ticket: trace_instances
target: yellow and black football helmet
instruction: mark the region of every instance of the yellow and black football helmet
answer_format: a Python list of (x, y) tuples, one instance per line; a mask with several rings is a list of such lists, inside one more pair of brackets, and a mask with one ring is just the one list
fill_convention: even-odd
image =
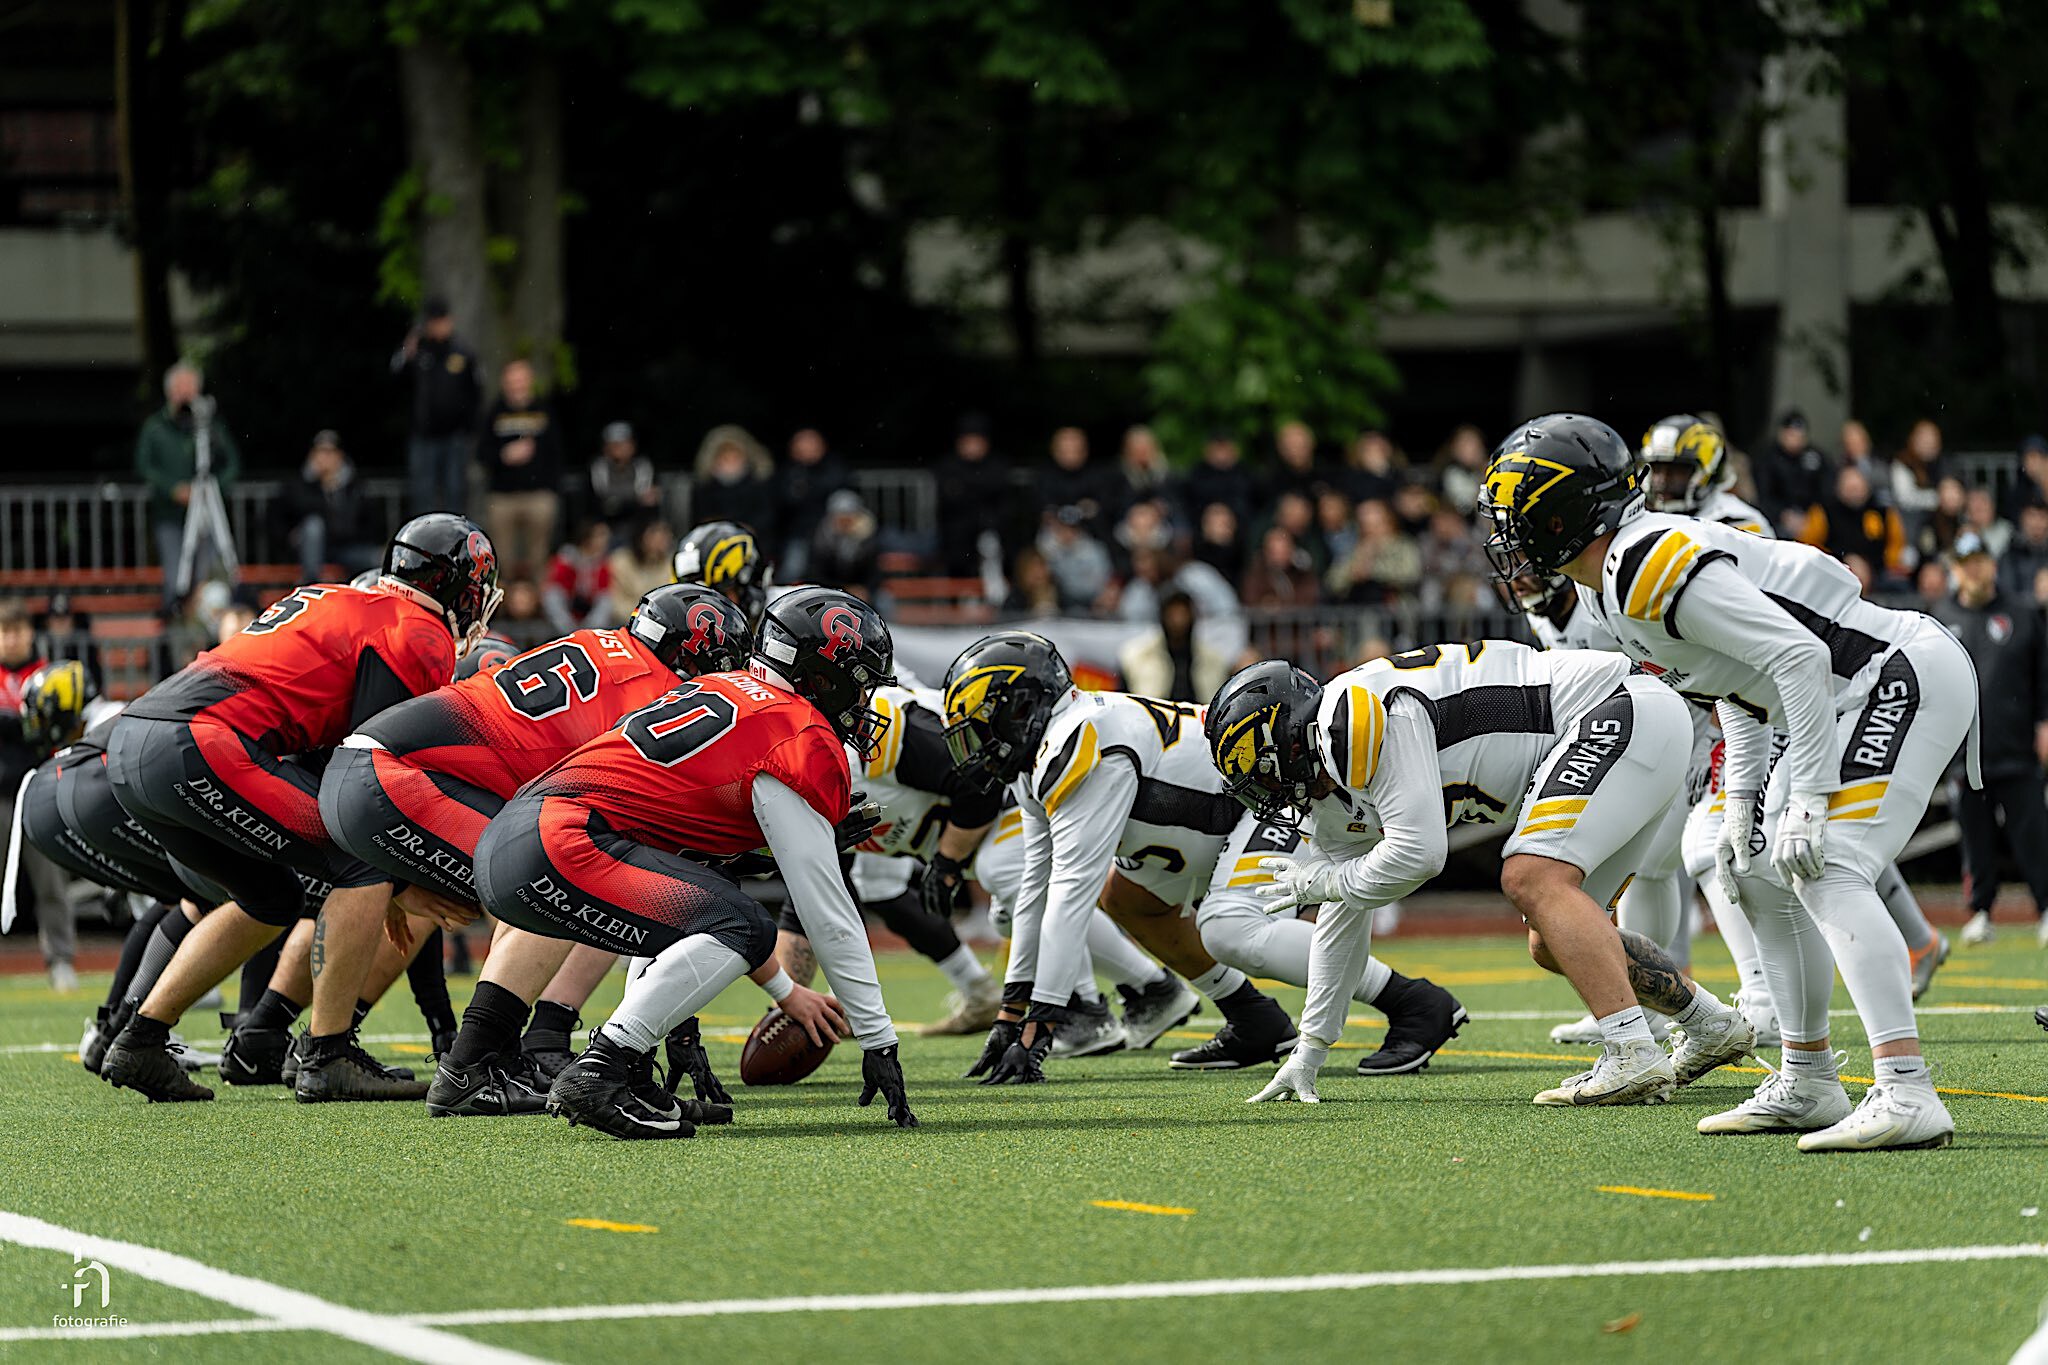
[(764, 613), (770, 566), (752, 531), (734, 521), (716, 521), (699, 524), (681, 538), (672, 560), (673, 582), (703, 585), (721, 593), (744, 611), (751, 625), (758, 627)]
[(20, 720), (23, 739), (41, 759), (77, 741), (83, 733), (85, 708), (98, 697), (98, 690), (81, 661), (65, 660), (45, 664), (30, 675), (21, 689)]
[(1038, 633), (1006, 630), (983, 638), (965, 649), (948, 669), (944, 684), (945, 739), (956, 767), (969, 782), (984, 788), (1015, 781), (1031, 763), (1043, 739), (1055, 707), (1073, 686), (1071, 670), (1054, 643)]
[(1528, 421), (1508, 436), (1495, 451), (1485, 471), (1478, 499), (1478, 514), (1494, 528), (1484, 547), (1499, 581), (1558, 573), (1600, 536), (1617, 529), (1626, 510), (1641, 496), (1636, 455), (1608, 424), (1579, 414), (1553, 414)]
[(1224, 779), (1226, 791), (1261, 819), (1296, 821), (1306, 812), (1321, 765), (1316, 753), (1314, 726), (1324, 689), (1312, 676), (1283, 660), (1266, 660), (1245, 668), (1226, 681), (1208, 705), (1204, 732), (1212, 760)]
[[(1698, 515), (1710, 494), (1729, 485), (1733, 479), (1733, 468), (1727, 457), (1725, 440), (1714, 426), (1697, 418), (1682, 416), (1665, 419), (1646, 434), (1641, 456), (1645, 464), (1644, 491), (1647, 505), (1656, 511), (1685, 515)], [(1685, 422), (1675, 431), (1667, 424)]]

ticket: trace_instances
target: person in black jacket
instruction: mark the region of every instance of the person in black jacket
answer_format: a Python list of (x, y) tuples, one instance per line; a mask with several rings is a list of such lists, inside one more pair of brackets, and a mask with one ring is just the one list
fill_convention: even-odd
[(448, 304), (440, 298), (427, 300), (420, 324), (411, 331), (391, 360), (391, 373), (408, 375), (413, 389), (413, 413), (408, 451), (408, 516), (439, 510), (463, 514), (468, 498), (467, 467), (483, 397), (476, 353), (458, 338)]
[(286, 487), (283, 500), (293, 526), (289, 538), (298, 547), (302, 584), (323, 581), (325, 564), (340, 564), (343, 580), (381, 563), (383, 527), (371, 527), (355, 477), (355, 470), (334, 430), (325, 429), (315, 434), (298, 482)]
[(1758, 507), (1785, 537), (1799, 538), (1809, 509), (1821, 500), (1828, 488), (1829, 461), (1824, 451), (1810, 443), (1807, 419), (1798, 410), (1788, 410), (1780, 419), (1772, 444), (1751, 461)]
[(1002, 541), (1010, 522), (1009, 505), (1013, 495), (1008, 462), (992, 451), (988, 419), (977, 413), (967, 413), (959, 420), (953, 451), (939, 462), (935, 472), (939, 509), (939, 554), (945, 573), (960, 577), (978, 576), (983, 568), (983, 536), (995, 536), (994, 551), (999, 564), (1007, 558)]
[(779, 472), (780, 508), (779, 525), (784, 544), (778, 562), (785, 581), (804, 581), (812, 541), (826, 517), (828, 503), (838, 492), (848, 489), (851, 481), (845, 459), (830, 449), (821, 433), (812, 427), (796, 431), (789, 440), (786, 460)]
[(560, 506), (559, 484), (562, 466), (561, 436), (550, 403), (536, 393), (533, 367), (525, 360), (512, 360), (502, 369), (501, 394), (489, 413), (477, 447), (489, 488), (484, 525), (508, 578), (528, 578), (539, 574), (555, 548)]
[(1200, 464), (1186, 475), (1181, 503), (1198, 522), (1209, 505), (1220, 503), (1230, 508), (1240, 527), (1249, 526), (1254, 521), (1256, 480), (1241, 462), (1241, 449), (1236, 436), (1219, 429), (1209, 435), (1204, 445)]
[(1986, 943), (1992, 938), (1990, 913), (1999, 888), (1999, 827), (2035, 898), (2037, 914), (2048, 911), (2048, 807), (2044, 807), (2044, 762), (2048, 762), (2048, 631), (2032, 598), (2011, 596), (1999, 587), (1995, 561), (1974, 532), (1959, 537), (1952, 559), (1956, 593), (1939, 614), (1968, 650), (1975, 665), (1979, 692), (1983, 790), (1972, 791), (1965, 780), (1951, 781), (1951, 797), (1961, 835), (1966, 897), (1972, 917), (1964, 932), (1965, 942)]

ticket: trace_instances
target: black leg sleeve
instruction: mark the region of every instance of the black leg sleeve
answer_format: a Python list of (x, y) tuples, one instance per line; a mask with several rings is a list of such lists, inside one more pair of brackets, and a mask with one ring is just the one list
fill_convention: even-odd
[(135, 920), (126, 934), (115, 974), (106, 999), (109, 1009), (118, 1007), (135, 977), (156, 926), (173, 908), (159, 900)]
[(917, 895), (906, 892), (888, 900), (864, 904), (862, 908), (881, 920), (885, 927), (905, 940), (917, 952), (935, 962), (943, 961), (959, 949), (961, 942), (950, 921), (932, 916), (925, 911)]
[[(243, 1014), (249, 1013), (263, 996), (276, 969), (288, 934), (280, 934), (245, 963), (241, 971), (238, 998), (238, 1011)], [(294, 1002), (302, 1005), (308, 1002)]]
[(428, 935), (408, 966), (407, 972), (408, 980), (415, 1002), (431, 1031), (452, 1031), (456, 1025), (443, 965), (443, 931), (437, 927)]

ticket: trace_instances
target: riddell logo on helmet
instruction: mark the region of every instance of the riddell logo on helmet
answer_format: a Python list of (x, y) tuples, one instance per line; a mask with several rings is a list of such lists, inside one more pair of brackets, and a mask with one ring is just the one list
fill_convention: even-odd
[(723, 622), (717, 610), (707, 603), (699, 603), (691, 607), (685, 619), (691, 633), (684, 647), (689, 653), (700, 653), (712, 645), (723, 645), (726, 639)]
[(854, 611), (844, 606), (835, 606), (828, 609), (821, 615), (819, 624), (826, 638), (819, 651), (829, 660), (837, 662), (846, 654), (864, 648), (866, 643), (860, 625), (860, 619)]

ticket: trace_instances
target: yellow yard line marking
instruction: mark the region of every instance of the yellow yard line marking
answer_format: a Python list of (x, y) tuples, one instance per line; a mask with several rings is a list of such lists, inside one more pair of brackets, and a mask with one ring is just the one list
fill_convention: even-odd
[(1439, 1049), (1439, 1055), (1454, 1055), (1502, 1059), (1537, 1060), (1559, 1062), (1584, 1062), (1597, 1059), (1598, 1053), (1594, 1049), (1578, 1054), (1548, 1054), (1518, 1051), (1484, 1050), (1457, 1048)]
[(655, 1233), (659, 1231), (658, 1226), (587, 1218), (572, 1218), (564, 1221), (570, 1226), (621, 1233)]
[(2048, 980), (2033, 978), (2014, 978), (1990, 977), (1943, 972), (1940, 978), (1943, 984), (1973, 988), (1992, 989), (2039, 990), (2048, 987)]
[(1643, 1197), (1670, 1199), (1684, 1201), (1711, 1202), (1717, 1198), (1713, 1193), (1694, 1192), (1614, 1185), (1602, 1185), (1595, 1188), (1601, 1192)]
[(1196, 1213), (1196, 1209), (1173, 1206), (1165, 1206), (1119, 1200), (1091, 1200), (1093, 1206), (1107, 1209), (1157, 1215), (1178, 1216), (1190, 1216)]
[(395, 1052), (411, 1055), (431, 1055), (431, 1047), (426, 1045), (403, 1043), (389, 1044), (390, 1049)]

